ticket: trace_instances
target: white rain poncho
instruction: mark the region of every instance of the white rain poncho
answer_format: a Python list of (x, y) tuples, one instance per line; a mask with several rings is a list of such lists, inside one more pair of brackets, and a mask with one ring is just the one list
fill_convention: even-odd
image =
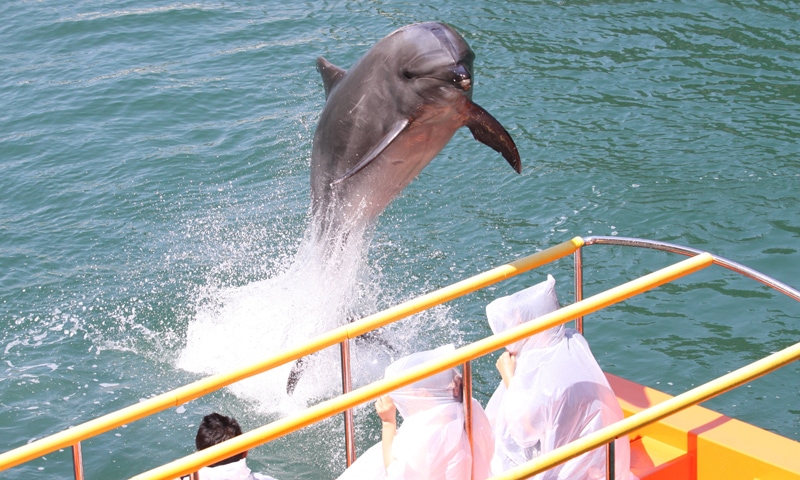
[[(491, 464), (492, 471), (495, 475), (597, 430), (623, 418), (620, 406), (604, 375), (592, 354), (586, 340), (574, 330), (560, 325), (507, 346), (507, 350), (516, 356), (516, 369), (507, 389), (502, 382), (488, 403), (486, 411), (494, 430), (495, 449)], [(492, 332), (498, 333), (559, 309), (554, 278), (549, 275), (546, 281), (511, 295), (494, 300), (485, 308)], [(606, 471), (606, 451), (604, 447), (575, 458), (533, 478), (540, 480), (555, 480), (604, 479)], [(629, 473), (630, 451), (628, 438), (623, 436), (615, 442), (615, 479), (620, 480), (635, 478)]]
[[(473, 454), (464, 427), (464, 407), (455, 396), (457, 371), (450, 369), (389, 393), (403, 419), (392, 444), (393, 461), (388, 468), (384, 468), (381, 442), (374, 445), (355, 461), (339, 478), (356, 480), (389, 479), (429, 480), (440, 479), (454, 480), (485, 479), (490, 475), (490, 463), (493, 447), (491, 427), (484, 411), (478, 402), (472, 399)], [(419, 352), (405, 357), (389, 365), (385, 372), (385, 378), (391, 378), (421, 364), (453, 351), (453, 345), (447, 345), (434, 350)]]
[[(252, 472), (247, 466), (245, 457), (236, 462), (215, 467), (203, 467), (198, 472), (198, 480), (276, 480), (272, 477)], [(188, 478), (188, 476), (180, 478)]]

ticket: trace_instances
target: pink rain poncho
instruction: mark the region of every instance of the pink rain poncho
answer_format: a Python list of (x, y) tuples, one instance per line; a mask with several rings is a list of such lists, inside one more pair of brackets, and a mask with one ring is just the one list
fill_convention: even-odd
[[(455, 397), (457, 371), (451, 369), (389, 393), (403, 419), (392, 444), (393, 461), (388, 468), (384, 467), (381, 443), (374, 445), (361, 456), (340, 476), (340, 480), (402, 479), (415, 480), (452, 480), (485, 479), (490, 475), (489, 467), (493, 446), (491, 428), (483, 409), (478, 402), (472, 399), (473, 446), (472, 451), (464, 426), (464, 405)], [(396, 376), (409, 369), (453, 351), (453, 345), (447, 345), (434, 350), (415, 353), (393, 363), (385, 370), (385, 378)]]
[[(495, 439), (495, 449), (491, 464), (492, 474), (498, 474), (624, 418), (616, 398), (583, 336), (561, 325), (506, 346), (507, 350), (516, 356), (516, 368), (507, 389), (502, 382), (489, 401), (486, 411), (492, 425)], [(498, 333), (559, 309), (554, 278), (549, 275), (546, 281), (511, 295), (494, 300), (485, 308), (492, 332)], [(580, 456), (532, 478), (539, 480), (563, 480), (606, 479), (606, 448), (603, 447)], [(615, 441), (615, 480), (628, 480), (634, 478), (629, 472), (630, 450), (628, 438), (623, 437)]]

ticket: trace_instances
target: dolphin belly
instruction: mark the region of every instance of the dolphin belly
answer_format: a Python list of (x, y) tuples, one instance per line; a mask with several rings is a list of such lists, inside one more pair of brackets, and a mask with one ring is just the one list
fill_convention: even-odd
[(385, 151), (360, 173), (345, 184), (338, 184), (333, 187), (331, 194), (343, 216), (347, 218), (363, 218), (364, 222), (373, 222), (386, 208), (422, 171), (451, 139), (458, 126), (445, 124), (432, 128), (411, 128), (396, 139)]

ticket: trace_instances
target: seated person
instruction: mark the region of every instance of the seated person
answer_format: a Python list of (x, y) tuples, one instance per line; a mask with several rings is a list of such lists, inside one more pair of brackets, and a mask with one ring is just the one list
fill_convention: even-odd
[[(503, 379), (487, 405), (486, 411), (494, 431), (495, 447), (491, 465), (492, 474), (496, 475), (624, 418), (620, 406), (605, 376), (593, 356), (585, 339), (574, 330), (560, 325), (509, 345), (496, 363)], [(506, 297), (499, 298), (487, 305), (486, 312), (491, 329), (496, 334), (559, 309), (554, 278), (549, 275), (546, 281)], [(606, 479), (606, 447), (600, 447), (533, 477), (538, 480)], [(615, 479), (620, 480), (635, 478), (629, 473), (630, 453), (629, 441), (626, 436), (615, 440)]]
[[(392, 392), (376, 400), (376, 409), (382, 421), (382, 441), (369, 449), (352, 464), (339, 478), (359, 480), (370, 479), (405, 479), (414, 480), (437, 479), (459, 480), (488, 478), (490, 461), (493, 447), (490, 426), (483, 410), (478, 402), (472, 399), (473, 440), (472, 449), (464, 427), (465, 417), (462, 401), (461, 377), (453, 368)], [(391, 378), (421, 364), (453, 351), (453, 345), (447, 345), (434, 350), (415, 353), (393, 363), (385, 370), (385, 378)], [(395, 413), (398, 409), (403, 419), (402, 425), (397, 429)]]
[[(191, 476), (192, 479), (203, 480), (276, 480), (271, 477), (257, 473), (253, 473), (246, 465), (247, 450), (209, 466), (201, 468), (195, 475)], [(197, 432), (195, 443), (198, 451), (207, 448), (235, 437), (241, 435), (242, 431), (238, 423), (234, 418), (215, 413), (211, 413), (203, 418)]]

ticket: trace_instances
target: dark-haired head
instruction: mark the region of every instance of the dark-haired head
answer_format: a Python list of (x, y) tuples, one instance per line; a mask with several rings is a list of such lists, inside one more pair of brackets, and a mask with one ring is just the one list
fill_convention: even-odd
[[(241, 428), (236, 420), (232, 417), (225, 416), (217, 413), (212, 413), (203, 417), (198, 430), (195, 441), (197, 450), (202, 450), (230, 439), (242, 434)], [(231, 463), (238, 461), (246, 457), (247, 452), (245, 451), (209, 466), (214, 467)]]

